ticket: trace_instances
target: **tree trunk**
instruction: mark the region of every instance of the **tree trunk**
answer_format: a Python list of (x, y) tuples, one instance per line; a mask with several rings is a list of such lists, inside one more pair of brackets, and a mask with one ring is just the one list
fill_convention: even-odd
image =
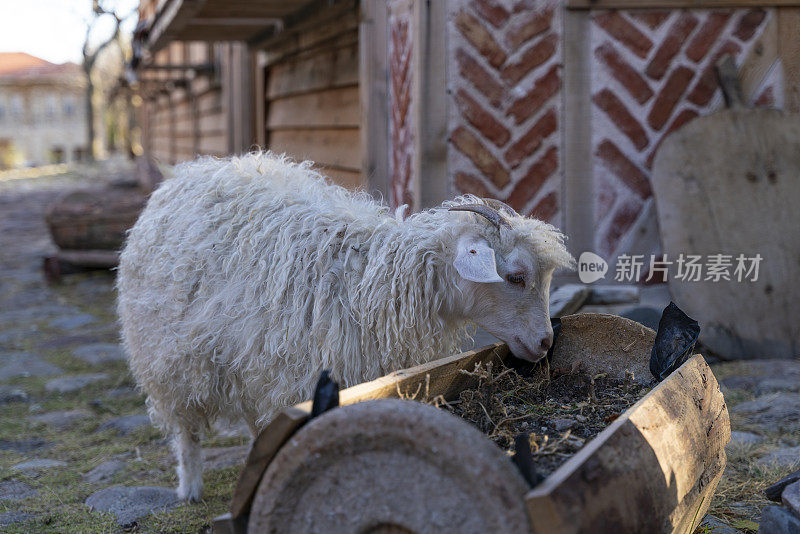
[(86, 68), (87, 63), (85, 59), (84, 61), (87, 80), (86, 97), (86, 110), (87, 132), (87, 147), (86, 156), (88, 161), (91, 162), (95, 161), (95, 155), (94, 151), (95, 143), (95, 134), (96, 136), (94, 121), (95, 116), (93, 102), (94, 85), (91, 79), (92, 62), (88, 64), (88, 68)]

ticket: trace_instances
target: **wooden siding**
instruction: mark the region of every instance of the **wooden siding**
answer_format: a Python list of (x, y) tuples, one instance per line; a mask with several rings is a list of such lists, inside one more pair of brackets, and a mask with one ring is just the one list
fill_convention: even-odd
[(265, 136), (267, 146), (273, 151), (287, 154), (299, 160), (311, 160), (317, 163), (322, 171), (335, 182), (350, 188), (363, 187), (362, 152), (360, 133), (361, 111), (359, 87), (358, 11), (354, 8), (341, 17), (300, 31), (290, 31), (284, 39), (277, 40), (268, 46), (265, 73), (264, 96), (266, 105)]
[(186, 79), (185, 85), (170, 83), (170, 80), (181, 80), (182, 71), (149, 70), (145, 68), (140, 72), (141, 96), (145, 99), (142, 111), (143, 143), (146, 152), (158, 161), (171, 164), (192, 159), (199, 155), (211, 155), (222, 156), (229, 153), (228, 120), (223, 98), (223, 84), (220, 78), (220, 58), (227, 53), (230, 45), (218, 44), (174, 42), (157, 52), (151, 64), (158, 66), (173, 65), (216, 65), (215, 72), (198, 72), (192, 79)]

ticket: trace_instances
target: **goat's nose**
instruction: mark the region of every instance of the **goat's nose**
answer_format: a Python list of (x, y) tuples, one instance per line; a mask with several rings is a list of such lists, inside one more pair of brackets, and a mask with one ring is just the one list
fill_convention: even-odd
[(551, 348), (552, 344), (552, 336), (546, 336), (541, 340), (540, 345), (543, 351), (547, 351)]

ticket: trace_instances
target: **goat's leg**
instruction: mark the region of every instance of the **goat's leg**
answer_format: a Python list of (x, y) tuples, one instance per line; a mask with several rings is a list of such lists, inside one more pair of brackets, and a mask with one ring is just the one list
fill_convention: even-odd
[(200, 446), (200, 434), (182, 427), (173, 437), (173, 447), (178, 461), (177, 472), (179, 480), (179, 485), (177, 491), (179, 498), (191, 501), (199, 501), (202, 492), (203, 484), (202, 476), (203, 472), (202, 457), (202, 450)]

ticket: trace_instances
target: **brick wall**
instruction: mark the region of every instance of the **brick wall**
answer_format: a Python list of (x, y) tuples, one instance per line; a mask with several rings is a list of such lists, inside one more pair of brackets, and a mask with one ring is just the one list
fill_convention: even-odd
[(556, 5), (538, 1), (502, 2), (498, 0), (450, 1), (451, 10), (448, 25), (448, 50), (449, 136), (448, 169), (453, 193), (468, 193), (502, 199), (522, 213), (557, 222), (560, 184), (560, 137), (561, 41), (559, 32), (561, 13)]
[[(709, 113), (723, 105), (714, 70), (714, 64), (723, 54), (732, 54), (739, 64), (772, 15), (771, 11), (759, 9), (726, 10), (598, 11), (592, 14), (590, 43), (593, 57), (591, 79), (592, 116), (591, 121), (593, 163), (596, 197), (595, 217), (597, 226), (595, 246), (601, 255), (611, 258), (652, 194), (650, 181), (653, 159), (663, 138), (695, 117)], [(775, 105), (775, 83), (768, 83), (757, 98), (760, 104)]]
[[(564, 226), (565, 193), (564, 162), (574, 148), (565, 144), (565, 69), (580, 68), (587, 72), (589, 115), (581, 127), (588, 128), (589, 145), (579, 157), (590, 158), (589, 175), (578, 181), (593, 189), (594, 214), (590, 216), (595, 251), (612, 261), (630, 242), (636, 227), (654, 226), (651, 174), (654, 156), (664, 137), (696, 117), (717, 110), (723, 105), (713, 66), (722, 54), (732, 54), (740, 65), (757, 50), (776, 12), (770, 9), (592, 10), (588, 15), (588, 32), (584, 35), (564, 35), (566, 11), (562, 0), (447, 0), (447, 16), (444, 30), (446, 39), (447, 148), (447, 181), (449, 194), (469, 193), (502, 199), (521, 212)], [(414, 186), (415, 151), (414, 94), (414, 63), (422, 52), (414, 50), (414, 23), (420, 9), (412, 0), (389, 1), (390, 176), (393, 204), (407, 203), (414, 207)], [(784, 99), (781, 66), (779, 60), (767, 71), (751, 96), (751, 105), (781, 107)], [(583, 39), (590, 57), (584, 66), (564, 65), (564, 43)], [(649, 245), (656, 252), (659, 243)]]

